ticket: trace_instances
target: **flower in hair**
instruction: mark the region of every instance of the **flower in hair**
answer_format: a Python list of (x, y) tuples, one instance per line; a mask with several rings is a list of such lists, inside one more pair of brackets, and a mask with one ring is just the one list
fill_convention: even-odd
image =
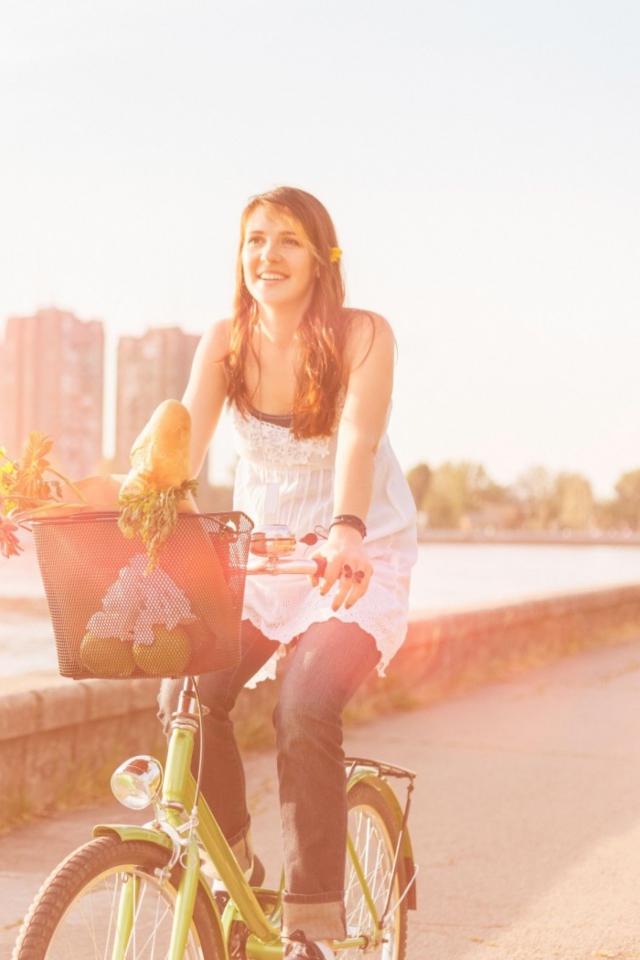
[(331, 263), (335, 263), (339, 261), (342, 255), (342, 252), (340, 248), (336, 246), (332, 246), (330, 250), (329, 258)]

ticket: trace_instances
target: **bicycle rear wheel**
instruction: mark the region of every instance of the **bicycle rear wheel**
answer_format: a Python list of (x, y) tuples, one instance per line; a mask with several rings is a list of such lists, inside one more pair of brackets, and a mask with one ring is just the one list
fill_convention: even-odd
[[(393, 815), (377, 790), (366, 782), (359, 782), (348, 791), (348, 831), (359, 866), (354, 863), (352, 854), (348, 853), (345, 882), (345, 899), (348, 936), (366, 936), (379, 945), (367, 952), (367, 956), (380, 960), (401, 960), (405, 957), (407, 933), (407, 900), (399, 902), (404, 886), (401, 861), (392, 885), (390, 905), (383, 931), (378, 927), (387, 899), (398, 837), (398, 832)], [(340, 954), (341, 960), (358, 960), (362, 955), (360, 950), (353, 949)], [(359, 868), (365, 878), (370, 896), (370, 902), (358, 875)]]
[[(95, 957), (111, 959), (117, 939), (122, 933), (118, 923), (118, 914), (122, 891), (127, 883), (135, 883), (135, 915), (130, 933), (122, 938), (126, 941), (123, 956), (127, 960), (159, 960), (167, 955), (176, 900), (177, 875), (161, 883), (155, 871), (166, 866), (170, 854), (165, 848), (143, 841), (126, 841), (110, 836), (95, 839), (73, 853), (55, 870), (38, 893), (24, 921), (11, 960), (87, 960)], [(216, 945), (217, 924), (204, 892), (198, 891), (184, 960), (221, 960), (223, 954)]]

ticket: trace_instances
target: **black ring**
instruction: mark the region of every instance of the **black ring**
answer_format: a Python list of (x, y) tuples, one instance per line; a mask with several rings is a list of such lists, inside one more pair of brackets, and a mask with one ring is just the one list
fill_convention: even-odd
[(353, 570), (349, 564), (344, 564), (341, 569), (341, 574), (344, 578), (349, 579), (353, 576)]

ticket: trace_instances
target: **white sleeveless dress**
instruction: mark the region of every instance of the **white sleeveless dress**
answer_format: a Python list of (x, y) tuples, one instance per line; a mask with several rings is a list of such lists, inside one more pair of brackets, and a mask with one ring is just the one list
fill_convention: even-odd
[[(243, 617), (250, 620), (266, 637), (279, 641), (284, 647), (312, 624), (334, 618), (347, 623), (355, 622), (374, 638), (381, 655), (377, 670), (384, 677), (385, 667), (404, 641), (407, 629), (410, 571), (417, 558), (416, 509), (409, 487), (385, 433), (376, 452), (372, 500), (366, 520), (367, 536), (364, 542), (374, 570), (367, 592), (349, 609), (331, 610), (333, 590), (323, 597), (304, 576), (288, 575), (276, 578), (255, 576), (246, 579)], [(262, 420), (252, 415), (243, 416), (233, 405), (230, 410), (236, 449), (239, 455), (234, 490), (234, 509), (243, 511), (258, 525), (277, 522), (287, 524), (298, 539), (320, 527), (328, 528), (333, 516), (333, 478), (337, 436), (302, 439), (295, 438), (288, 427)], [(246, 686), (253, 686), (261, 680), (275, 678), (277, 658), (287, 651), (282, 648)], [(298, 544), (295, 557), (304, 557), (319, 548)], [(279, 504), (272, 503), (277, 484)]]

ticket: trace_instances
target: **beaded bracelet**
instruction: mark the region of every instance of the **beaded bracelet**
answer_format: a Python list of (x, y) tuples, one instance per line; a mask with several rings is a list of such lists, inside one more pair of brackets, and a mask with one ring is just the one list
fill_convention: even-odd
[(363, 539), (367, 537), (367, 531), (364, 522), (358, 517), (354, 515), (339, 515), (334, 517), (329, 527), (329, 531), (333, 526), (342, 524), (350, 526), (357, 530), (361, 535)]

